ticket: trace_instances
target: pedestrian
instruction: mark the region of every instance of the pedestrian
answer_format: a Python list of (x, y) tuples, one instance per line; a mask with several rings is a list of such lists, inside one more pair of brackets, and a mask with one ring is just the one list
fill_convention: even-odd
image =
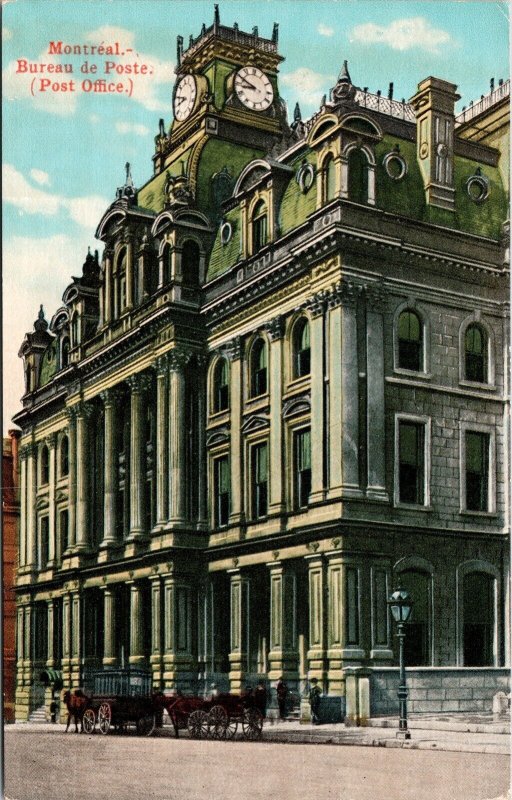
[(219, 693), (218, 690), (217, 685), (214, 683), (212, 683), (210, 689), (211, 687), (211, 699), (212, 701), (216, 699)]
[(57, 703), (55, 699), (53, 699), (50, 705), (50, 715), (51, 723), (56, 723), (57, 711), (58, 708)]
[(311, 720), (313, 724), (319, 724), (320, 722), (319, 714), (320, 706), (321, 689), (318, 685), (318, 681), (317, 678), (312, 678), (310, 688), (309, 694), (309, 698), (311, 713)]
[(287, 685), (281, 676), (277, 684), (276, 688), (277, 698), (279, 710), (279, 715), (280, 719), (284, 719), (286, 716), (286, 704), (288, 693), (288, 689)]
[(266, 689), (262, 681), (259, 682), (254, 692), (254, 704), (255, 708), (259, 710), (264, 718), (266, 717), (267, 695)]

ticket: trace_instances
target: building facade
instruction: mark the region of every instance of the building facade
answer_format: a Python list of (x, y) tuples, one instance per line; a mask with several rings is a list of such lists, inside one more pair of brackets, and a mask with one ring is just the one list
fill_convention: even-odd
[(18, 492), (19, 485), (18, 476), (18, 445), (19, 431), (11, 430), (8, 437), (3, 437), (2, 476), (2, 574), (3, 650), (2, 666), (3, 716), (4, 722), (15, 722), (16, 655), (15, 631), (16, 609), (15, 586), (16, 577), (18, 534), (20, 511)]
[[(318, 112), (305, 122), (297, 105), (290, 125), (278, 87), (278, 27), (269, 39), (222, 25), (216, 8), (214, 22), (185, 48), (179, 36), (172, 125), (159, 124), (151, 175), (144, 187), (134, 187), (130, 171), (96, 229), (104, 255), (87, 253), (81, 276), (73, 279), (49, 325), (42, 310), (21, 347), (27, 389), (15, 421), (21, 428), (21, 523), (17, 597), (17, 716), (22, 719), (49, 696), (48, 669), (61, 676), (64, 687), (82, 685), (91, 669), (151, 669), (154, 688), (200, 692), (212, 682), (235, 691), (260, 678), (272, 684), (281, 676), (298, 692), (318, 677), (332, 713), (356, 722), (382, 706), (398, 654), (386, 602), (396, 583), (410, 590), (415, 604), (406, 644), (407, 663), (438, 686), (440, 669), (475, 685), (469, 707), (484, 708), (509, 665), (509, 552), (507, 510), (508, 380), (505, 350), (508, 339), (508, 80), (456, 117), (456, 86), (442, 79), (426, 78), (408, 103), (369, 93), (353, 84), (346, 64)], [(424, 696), (438, 707), (451, 698)]]

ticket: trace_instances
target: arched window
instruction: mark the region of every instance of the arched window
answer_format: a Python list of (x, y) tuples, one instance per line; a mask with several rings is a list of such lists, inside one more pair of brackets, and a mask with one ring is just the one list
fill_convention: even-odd
[(59, 471), (61, 476), (67, 476), (69, 472), (69, 444), (68, 437), (64, 435), (61, 440), (60, 446), (59, 465)]
[(420, 318), (414, 311), (408, 310), (401, 311), (398, 321), (398, 364), (399, 368), (415, 371), (421, 371), (423, 366), (423, 345), (422, 326)]
[(229, 405), (228, 365), (225, 358), (220, 358), (214, 368), (213, 385), (213, 402), (214, 412), (220, 412), (228, 409)]
[(365, 205), (368, 201), (368, 161), (366, 155), (362, 149), (354, 149), (350, 151), (348, 158), (348, 197), (351, 201)]
[(252, 250), (253, 254), (258, 252), (267, 243), (268, 235), (268, 221), (267, 208), (265, 203), (262, 199), (256, 205), (253, 212), (252, 221)]
[(464, 343), (465, 355), (465, 376), (466, 380), (482, 383), (487, 383), (487, 336), (481, 326), (475, 323), (468, 326), (465, 333)]
[(80, 343), (79, 328), (79, 317), (76, 311), (73, 314), (71, 321), (71, 333), (73, 346), (76, 347)]
[(335, 168), (334, 157), (330, 154), (323, 162), (323, 193), (322, 199), (324, 203), (326, 203), (335, 198)]
[(70, 347), (69, 338), (65, 337), (62, 341), (61, 348), (61, 368), (67, 367), (69, 360), (69, 351)]
[(472, 572), (464, 576), (463, 591), (463, 638), (464, 666), (475, 667), (490, 666), (494, 664), (493, 642), (494, 636), (494, 588), (495, 580), (493, 576), (483, 572)]
[(250, 361), (250, 382), (251, 396), (254, 397), (264, 394), (267, 390), (267, 351), (265, 341), (261, 338), (257, 338), (252, 347)]
[(40, 463), (40, 470), (41, 484), (43, 485), (49, 483), (49, 452), (48, 448), (45, 444), (41, 450)]
[(116, 284), (117, 289), (116, 296), (116, 306), (115, 310), (117, 318), (125, 310), (127, 298), (126, 295), (126, 279), (127, 261), (126, 248), (123, 248), (118, 255), (116, 262), (116, 275), (117, 279)]
[(199, 283), (199, 274), (200, 252), (198, 244), (192, 240), (187, 240), (183, 246), (181, 263), (182, 265), (182, 275), (183, 283), (188, 286), (192, 286), (196, 287)]
[(404, 641), (404, 649), (405, 665), (410, 666), (426, 666), (431, 664), (431, 577), (429, 573), (423, 571), (410, 569), (400, 573), (399, 578), (400, 586), (409, 592), (414, 604), (410, 620), (407, 625), (407, 634)]
[(171, 249), (169, 244), (166, 244), (163, 249), (161, 257), (162, 259), (162, 277), (163, 285), (169, 284), (171, 277)]
[(293, 378), (299, 378), (310, 374), (310, 327), (307, 319), (302, 318), (295, 324), (293, 332)]

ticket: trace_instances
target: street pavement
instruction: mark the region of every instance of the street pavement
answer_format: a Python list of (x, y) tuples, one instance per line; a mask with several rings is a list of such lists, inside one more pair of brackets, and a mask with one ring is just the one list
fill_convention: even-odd
[[(191, 740), (184, 734), (177, 741), (167, 726), (148, 739), (133, 735), (65, 734), (63, 725), (15, 724), (6, 727), (4, 733), (5, 763), (5, 797), (9, 800), (90, 800), (107, 797), (111, 800), (140, 800), (227, 800), (240, 796), (247, 800), (311, 798), (317, 800), (482, 800), (505, 798), (509, 785), (509, 757), (489, 752), (468, 753), (399, 748), (338, 747), (321, 743), (317, 737), (315, 747), (302, 743), (276, 745), (270, 737), (278, 732), (279, 725), (265, 725), (262, 741), (252, 743), (238, 737), (233, 741)], [(314, 726), (302, 725), (304, 733)]]

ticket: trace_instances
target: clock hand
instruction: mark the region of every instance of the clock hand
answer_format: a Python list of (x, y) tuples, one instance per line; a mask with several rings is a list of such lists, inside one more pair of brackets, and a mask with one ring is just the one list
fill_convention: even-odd
[(245, 86), (247, 86), (260, 93), (261, 93), (261, 90), (256, 86), (244, 78), (242, 80)]
[(186, 100), (186, 97), (184, 96), (176, 96), (175, 101), (175, 105), (179, 105), (180, 104)]

